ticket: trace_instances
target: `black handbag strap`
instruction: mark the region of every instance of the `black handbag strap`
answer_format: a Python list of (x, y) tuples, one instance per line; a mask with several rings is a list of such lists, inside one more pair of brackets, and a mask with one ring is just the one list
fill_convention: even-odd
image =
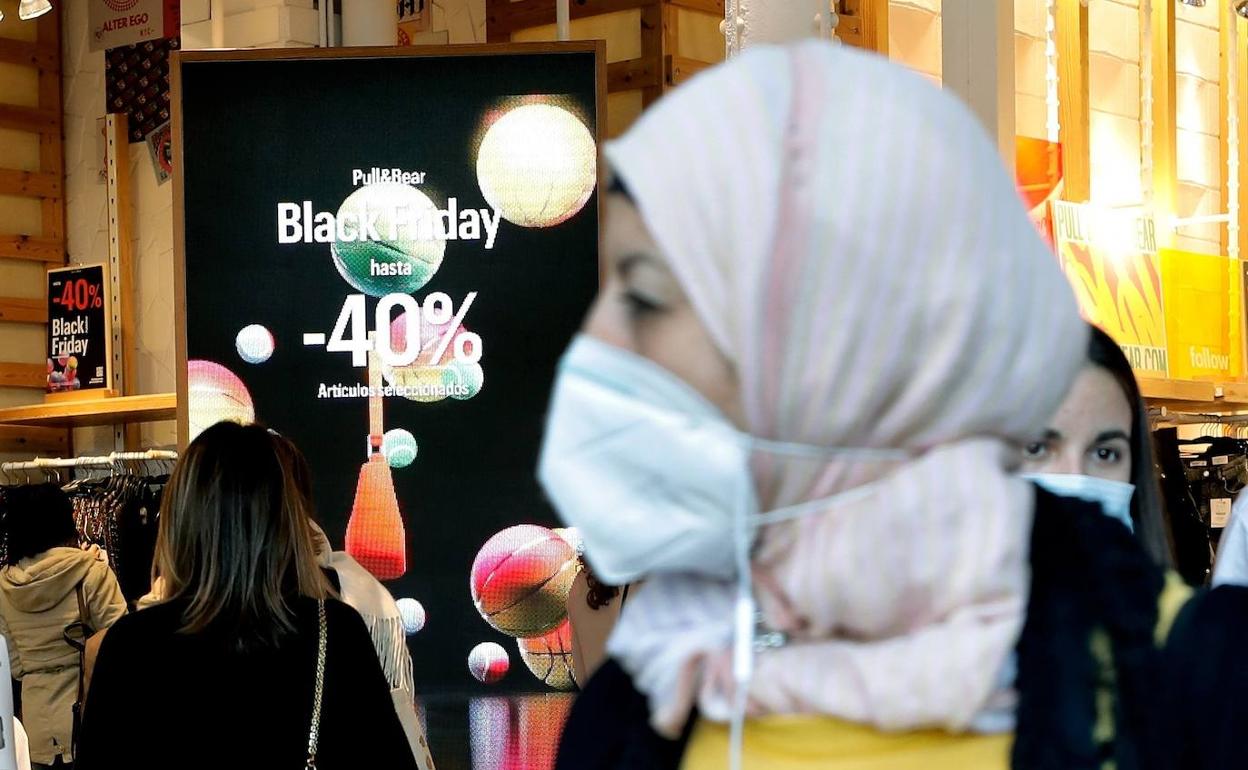
[[(79, 734), (84, 703), (85, 687), (85, 660), (86, 642), (90, 637), (92, 632), (89, 624), (84, 589), (81, 581), (75, 588), (79, 616), (79, 620), (68, 625), (63, 632), (63, 636), (66, 642), (78, 652), (78, 684), (77, 697), (72, 709), (71, 749), (76, 757), (77, 749), (77, 742)], [(70, 632), (78, 628), (81, 634), (81, 639), (74, 638)]]
[[(88, 622), (89, 615), (87, 610), (84, 589), (81, 581), (75, 588), (79, 619), (67, 625), (63, 633), (64, 641), (81, 654), (85, 653), (85, 642), (94, 632)], [(74, 630), (78, 630), (82, 638), (76, 638), (70, 633)]]
[(76, 595), (79, 612), (79, 618), (85, 630), (90, 631), (90, 626), (88, 622), (88, 615), (85, 598), (85, 594), (82, 581), (76, 587), (75, 591)]

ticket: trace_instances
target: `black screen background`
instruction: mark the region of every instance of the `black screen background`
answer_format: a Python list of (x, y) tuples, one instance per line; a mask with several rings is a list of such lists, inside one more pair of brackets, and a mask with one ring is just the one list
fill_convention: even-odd
[[(217, 361), (238, 374), (252, 394), (258, 420), (296, 441), (311, 462), (319, 516), (336, 550), (341, 548), (368, 433), (367, 399), (317, 399), (319, 383), (367, 383), (366, 370), (351, 367), (350, 355), (302, 345), (303, 332), (330, 332), (350, 287), (335, 271), (328, 244), (277, 244), (277, 202), (311, 200), (315, 211), (334, 211), (353, 190), (351, 169), (392, 168), (428, 172), (423, 190), (441, 207), (454, 195), (462, 208), (488, 208), (475, 179), (475, 146), (485, 114), (515, 96), (551, 94), (571, 103), (595, 135), (595, 57), (591, 52), (517, 55), (183, 62), (182, 73), (187, 358)], [(425, 630), (409, 640), (418, 695), (433, 701), (545, 690), (526, 670), (512, 639), (489, 628), (476, 612), (469, 593), (469, 569), (477, 550), (496, 531), (519, 522), (559, 526), (535, 479), (536, 460), (556, 361), (578, 327), (597, 287), (597, 195), (573, 219), (549, 229), (524, 229), (502, 220), (495, 248), (486, 252), (481, 241), (449, 241), (439, 272), (414, 297), (446, 291), (458, 305), (469, 291), (479, 292), (464, 324), (483, 338), (484, 387), (474, 399), (419, 403), (396, 397), (385, 399), (385, 428), (404, 427), (416, 436), (420, 451), (413, 465), (393, 473), (408, 540), (408, 572), (387, 586), (396, 597), (416, 597), (429, 614)], [(467, 672), (467, 653), (481, 641), (498, 641), (511, 655), (511, 673), (498, 685), (481, 685)], [(240, 359), (233, 345), (238, 329), (256, 322), (275, 335), (276, 351), (266, 363), (251, 366)], [(430, 717), (430, 738), (435, 747), (453, 741), (439, 730), (460, 734), (463, 724), (441, 724)], [(456, 759), (434, 748), (439, 767), (459, 767)], [(368, 297), (369, 327), (377, 299)]]

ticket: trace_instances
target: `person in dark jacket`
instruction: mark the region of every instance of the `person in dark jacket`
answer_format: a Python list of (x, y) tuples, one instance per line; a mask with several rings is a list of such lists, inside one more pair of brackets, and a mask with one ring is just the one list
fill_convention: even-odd
[(1169, 770), (1221, 770), (1248, 766), (1248, 747), (1244, 744), (1248, 730), (1248, 660), (1243, 652), (1248, 633), (1248, 587), (1227, 584), (1199, 593), (1183, 609), (1175, 623), (1165, 650), (1165, 678), (1154, 685), (1165, 693), (1167, 719), (1162, 768)]
[(292, 479), (283, 473), (276, 436), (262, 427), (219, 422), (194, 440), (170, 477), (162, 513), (155, 568), (163, 581), (166, 601), (119, 621), (103, 639), (92, 677), (77, 756), (78, 768), (141, 770), (172, 767), (341, 768), (417, 768), (365, 624), (354, 610), (331, 597), (332, 588), (317, 562), (308, 517)]

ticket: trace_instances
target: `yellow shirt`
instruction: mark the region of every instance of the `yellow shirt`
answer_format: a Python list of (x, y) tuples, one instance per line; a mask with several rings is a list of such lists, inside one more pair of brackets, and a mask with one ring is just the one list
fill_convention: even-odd
[[(743, 766), (748, 770), (929, 770), (1004, 770), (1009, 767), (1009, 754), (1013, 738), (1011, 734), (987, 735), (953, 734), (937, 731), (889, 733), (825, 716), (783, 715), (747, 720), (744, 733)], [(729, 765), (729, 727), (701, 720), (696, 724), (681, 766), (683, 770), (722, 770)], [(1092, 651), (1105, 675), (1097, 691), (1098, 719), (1093, 731), (1100, 742), (1113, 739), (1113, 666), (1108, 637), (1099, 629), (1093, 634)], [(1158, 599), (1158, 617), (1154, 638), (1159, 647), (1163, 645), (1178, 613), (1193, 593), (1172, 570), (1166, 572), (1164, 589)]]
[[(765, 717), (747, 721), (744, 734), (743, 768), (750, 770), (910, 770), (918, 768), (925, 770), (1004, 770), (1009, 767), (1009, 755), (1013, 736), (1009, 734), (987, 735), (953, 734), (937, 731), (887, 733), (829, 717), (793, 715)], [(683, 770), (722, 770), (728, 766), (729, 731), (727, 726), (699, 720), (694, 729), (681, 766)]]

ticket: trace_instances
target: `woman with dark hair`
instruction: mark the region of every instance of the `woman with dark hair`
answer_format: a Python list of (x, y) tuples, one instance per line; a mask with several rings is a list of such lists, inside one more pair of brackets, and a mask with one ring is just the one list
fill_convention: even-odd
[[(1084, 365), (1040, 438), (1023, 447), (1023, 474), (1049, 493), (1099, 504), (1100, 516), (1077, 518), (1065, 544), (1048, 537), (1039, 526), (1033, 540), (1033, 589), (1028, 624), (1020, 645), (1020, 717), (1057, 727), (1079, 713), (1094, 713), (1098, 732), (1131, 734), (1135, 740), (1117, 758), (1119, 766), (1146, 767), (1166, 738), (1165, 708), (1155, 686), (1162, 667), (1159, 643), (1167, 638), (1179, 610), (1193, 593), (1174, 570), (1152, 571), (1133, 561), (1133, 549), (1139, 549), (1161, 569), (1172, 566), (1172, 540), (1163, 506), (1146, 407), (1129, 362), (1121, 348), (1101, 329), (1092, 325)], [(1095, 686), (1095, 694), (1082, 702), (1061, 696), (1062, 688), (1044, 684), (1055, 680), (1049, 661), (1055, 658), (1078, 662)], [(1094, 620), (1085, 616), (1074, 596), (1087, 589), (1107, 611)], [(1071, 568), (1072, 555), (1085, 553), (1096, 571), (1088, 574)], [(1028, 740), (1015, 746), (1032, 756), (1046, 756), (1041, 742)], [(1071, 633), (1077, 622), (1082, 627), (1079, 635)], [(1134, 535), (1128, 537), (1117, 521)]]
[(305, 498), (283, 462), (281, 439), (260, 426), (218, 423), (194, 440), (168, 480), (153, 570), (163, 579), (163, 601), (118, 623), (102, 641), (87, 702), (78, 759), (85, 768), (229, 767), (416, 768), (365, 624), (354, 610), (332, 598), (332, 587), (317, 561)]
[(1024, 472), (1050, 491), (1100, 502), (1108, 514), (1118, 516), (1136, 535), (1157, 564), (1169, 566), (1173, 558), (1168, 524), (1164, 513), (1146, 407), (1130, 364), (1121, 348), (1102, 330), (1092, 325), (1085, 365), (1041, 438), (1024, 447)]
[(126, 603), (117, 579), (99, 553), (81, 550), (70, 501), (60, 487), (48, 484), (31, 487), (19, 487), (10, 492), (6, 524), (8, 531), (8, 564), (0, 573), (0, 632), (8, 641), (14, 677), (22, 682), (22, 717), (28, 733), (31, 758), (35, 767), (73, 767), (73, 708), (78, 698), (79, 652), (64, 639), (67, 627), (80, 622), (93, 631), (109, 627), (125, 614)]
[(622, 588), (606, 584), (596, 576), (582, 554), (578, 554), (579, 571), (570, 589), (567, 605), (570, 622), (574, 678), (579, 685), (586, 683), (606, 657), (607, 642), (627, 598), (629, 586)]

